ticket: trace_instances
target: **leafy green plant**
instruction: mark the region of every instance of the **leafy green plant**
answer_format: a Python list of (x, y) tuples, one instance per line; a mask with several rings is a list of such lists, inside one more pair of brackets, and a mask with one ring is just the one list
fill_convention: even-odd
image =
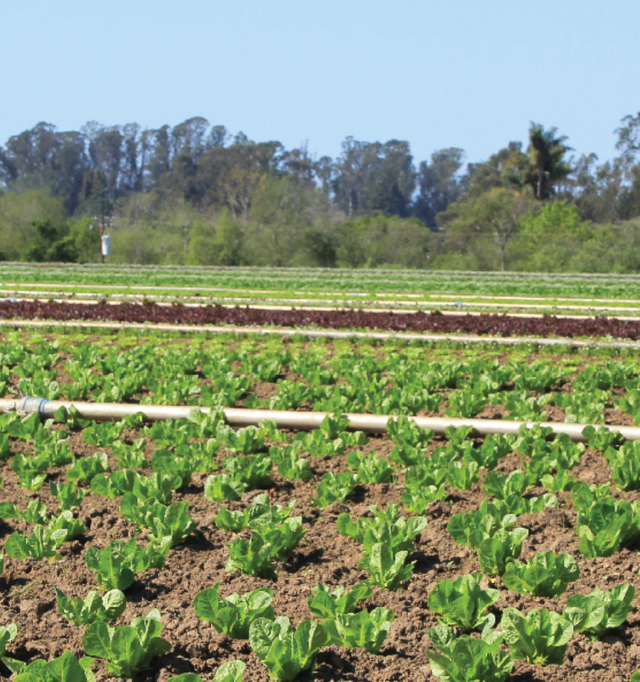
[(531, 609), (526, 615), (514, 608), (508, 607), (503, 610), (501, 625), (505, 640), (516, 659), (523, 659), (534, 664), (562, 664), (569, 641), (573, 635), (574, 629), (570, 621), (556, 613), (543, 608)]
[(480, 468), (477, 462), (473, 461), (468, 463), (461, 461), (450, 462), (446, 470), (446, 479), (450, 486), (458, 490), (470, 490), (474, 484), (478, 482), (480, 476), (479, 471)]
[(519, 470), (514, 470), (507, 476), (501, 472), (493, 470), (486, 473), (482, 491), (486, 494), (501, 500), (506, 500), (516, 496), (522, 496), (527, 489), (535, 484), (535, 480), (529, 475), (524, 474)]
[(186, 487), (190, 484), (193, 472), (197, 470), (198, 463), (196, 459), (190, 456), (189, 451), (179, 455), (176, 451), (173, 452), (167, 449), (158, 449), (153, 454), (151, 460), (151, 467), (154, 472), (180, 478), (180, 483), (177, 488), (182, 489)]
[(77, 459), (73, 466), (68, 469), (66, 473), (67, 478), (71, 481), (88, 484), (95, 475), (109, 471), (108, 458), (107, 453), (101, 452), (94, 455)]
[(588, 439), (589, 446), (603, 452), (610, 448), (622, 445), (625, 441), (624, 437), (619, 432), (610, 430), (606, 427), (596, 428), (590, 425), (583, 430), (583, 436)]
[(103, 622), (95, 622), (88, 627), (83, 637), (83, 645), (85, 652), (89, 655), (107, 660), (107, 669), (112, 674), (129, 679), (134, 677), (137, 672), (148, 667), (152, 659), (168, 653), (171, 649), (171, 643), (159, 636), (162, 630), (160, 615), (157, 610), (153, 610), (145, 617), (134, 618), (130, 626), (112, 627)]
[(0, 626), (0, 661), (9, 667), (13, 672), (15, 667), (20, 665), (20, 662), (8, 657), (6, 653), (6, 645), (16, 638), (18, 630), (17, 624), (12, 623), (6, 626)]
[(291, 502), (289, 506), (272, 505), (269, 496), (265, 493), (260, 493), (253, 501), (251, 505), (239, 511), (231, 511), (221, 506), (214, 521), (217, 527), (222, 530), (238, 533), (247, 528), (256, 528), (271, 524), (279, 524), (289, 517), (295, 505), (295, 501)]
[(207, 500), (211, 502), (230, 501), (239, 501), (242, 495), (246, 490), (246, 485), (225, 474), (210, 475), (205, 482), (204, 491), (204, 495)]
[(520, 527), (510, 529), (502, 528), (482, 540), (477, 548), (481, 570), (488, 575), (503, 575), (509, 563), (520, 556), (524, 540), (528, 537), (528, 529)]
[(640, 443), (637, 441), (628, 441), (623, 444), (618, 451), (613, 448), (608, 448), (604, 453), (612, 473), (612, 476), (617, 485), (624, 490), (635, 490), (640, 488)]
[(101, 448), (111, 447), (115, 441), (120, 441), (121, 437), (126, 425), (123, 421), (113, 422), (108, 422), (95, 422), (83, 429), (82, 436), (82, 440), (86, 443)]
[(34, 491), (39, 489), (46, 479), (46, 472), (50, 465), (48, 458), (45, 454), (35, 457), (25, 457), (22, 453), (18, 453), (12, 458), (11, 467), (16, 475), (21, 486), (26, 489)]
[(145, 455), (145, 450), (147, 442), (145, 438), (139, 438), (134, 441), (132, 445), (119, 441), (113, 442), (111, 446), (113, 454), (117, 460), (121, 468), (126, 469), (137, 469), (146, 468), (147, 462)]
[(636, 593), (635, 587), (629, 584), (621, 584), (606, 592), (597, 588), (587, 596), (581, 595), (575, 595), (569, 598), (564, 615), (572, 624), (576, 631), (581, 632), (595, 639), (599, 639), (611, 630), (617, 629), (623, 625), (632, 607), (632, 603)]
[(334, 619), (340, 615), (354, 613), (358, 602), (369, 597), (373, 594), (372, 588), (366, 584), (362, 583), (356, 585), (348, 591), (343, 586), (338, 586), (332, 592), (330, 587), (320, 583), (312, 588), (312, 595), (307, 598), (308, 604), (312, 614), (317, 618), (322, 619)]
[(101, 597), (97, 591), (90, 591), (85, 599), (79, 597), (75, 598), (69, 597), (60, 589), (56, 588), (56, 592), (58, 612), (77, 626), (90, 624), (97, 621), (112, 621), (123, 613), (126, 606), (126, 598), (121, 590), (110, 590)]
[(466, 632), (476, 629), (492, 628), (495, 622), (495, 615), (486, 612), (487, 608), (496, 602), (500, 595), (500, 590), (480, 587), (483, 577), (482, 573), (473, 573), (462, 577), (454, 581), (447, 579), (438, 582), (430, 594), (428, 602), (429, 608), (440, 616), (439, 621), (448, 625), (456, 625)]
[(571, 475), (570, 471), (565, 469), (560, 469), (555, 475), (549, 474), (545, 474), (540, 477), (540, 484), (548, 490), (552, 492), (570, 491), (579, 482), (577, 478)]
[(10, 666), (14, 672), (18, 673), (13, 682), (95, 682), (95, 677), (91, 671), (90, 667), (94, 659), (89, 657), (85, 657), (79, 661), (71, 651), (65, 651), (62, 655), (48, 662), (39, 659), (28, 665), (21, 663), (17, 665)]
[(46, 558), (53, 559), (59, 558), (58, 550), (67, 538), (69, 532), (65, 529), (61, 528), (52, 531), (52, 530), (42, 525), (35, 525), (30, 535), (23, 535), (17, 531), (11, 534), (7, 539), (5, 543), (4, 550), (9, 557), (17, 559), (23, 559), (32, 558), (37, 560), (41, 560)]
[[(229, 661), (220, 666), (211, 682), (242, 682), (246, 666), (245, 662), (238, 660)], [(202, 678), (198, 675), (193, 673), (185, 673), (169, 678), (168, 682), (203, 682)]]
[(357, 483), (357, 478), (355, 474), (349, 471), (338, 472), (340, 473), (330, 472), (325, 473), (322, 479), (316, 488), (316, 493), (317, 497), (312, 499), (312, 503), (317, 507), (324, 508), (337, 501), (342, 502), (352, 493)]
[(291, 551), (297, 547), (305, 532), (300, 517), (291, 517), (278, 524), (271, 522), (261, 524), (255, 527), (251, 536), (248, 540), (236, 537), (229, 546), (230, 552), (226, 567), (228, 571), (239, 570), (245, 574), (266, 578), (275, 579), (276, 573), (273, 564), (273, 560), (286, 561)]
[(502, 579), (505, 586), (509, 589), (535, 596), (546, 596), (553, 597), (562, 594), (567, 588), (569, 583), (578, 579), (580, 571), (575, 559), (567, 553), (556, 554), (550, 551), (536, 553), (529, 562), (515, 561), (508, 563)]
[(371, 452), (367, 454), (353, 451), (347, 455), (347, 462), (350, 467), (355, 470), (358, 482), (364, 484), (372, 484), (389, 483), (393, 481), (395, 472), (395, 467), (391, 467), (385, 459), (377, 456), (375, 452)]
[(407, 563), (408, 551), (393, 552), (385, 543), (375, 543), (358, 565), (370, 575), (366, 583), (379, 586), (389, 590), (397, 590), (401, 583), (409, 579), (412, 573), (415, 562)]
[(401, 500), (410, 513), (422, 514), (430, 503), (436, 500), (443, 500), (446, 496), (446, 483), (447, 469), (428, 466), (411, 466), (405, 472), (405, 491), (402, 496)]
[(4, 520), (11, 519), (17, 519), (25, 521), (29, 523), (45, 525), (49, 523), (50, 519), (46, 505), (40, 500), (32, 500), (28, 505), (26, 510), (23, 513), (14, 503), (4, 502), (0, 502), (0, 518)]
[(288, 618), (280, 617), (273, 620), (257, 619), (250, 625), (249, 638), (252, 649), (267, 668), (271, 678), (276, 680), (287, 681), (295, 679), (301, 672), (313, 669), (319, 649), (327, 644), (327, 636), (320, 624), (310, 620), (305, 620), (294, 630)]
[(579, 550), (585, 556), (589, 557), (613, 555), (619, 547), (627, 545), (634, 541), (640, 534), (640, 503), (636, 501), (616, 500), (610, 495), (597, 497), (585, 485), (575, 491), (574, 504), (577, 499), (578, 515), (577, 532), (580, 538)]
[(452, 516), (447, 525), (448, 531), (457, 543), (478, 549), (482, 541), (493, 536), (500, 530), (508, 530), (515, 524), (517, 516), (495, 503), (490, 503), (484, 500), (479, 509), (464, 513), (459, 513)]
[(270, 474), (273, 464), (269, 456), (265, 454), (258, 454), (256, 455), (250, 455), (226, 458), (223, 462), (223, 468), (234, 480), (243, 484), (246, 490), (250, 490), (270, 487), (273, 482)]
[(419, 464), (424, 460), (426, 447), (433, 439), (436, 433), (431, 429), (424, 429), (419, 427), (412, 421), (403, 416), (399, 416), (387, 422), (387, 432), (396, 445), (388, 457), (391, 461), (404, 467), (413, 466)]
[(476, 638), (465, 635), (455, 638), (450, 629), (445, 626), (440, 626), (430, 630), (429, 635), (432, 641), (440, 651), (427, 650), (432, 674), (443, 682), (504, 682), (511, 672), (513, 665), (513, 660), (509, 653), (500, 649), (502, 641), (502, 636)]
[(240, 595), (234, 593), (222, 600), (219, 595), (220, 584), (216, 583), (214, 587), (200, 591), (194, 601), (194, 609), (198, 618), (211, 622), (217, 631), (226, 634), (234, 639), (249, 639), (249, 626), (257, 618), (275, 619), (272, 604), (273, 592), (268, 589), (259, 589)]
[(363, 545), (364, 553), (370, 552), (373, 546), (378, 543), (383, 543), (393, 554), (404, 550), (412, 552), (415, 538), (428, 526), (426, 517), (415, 516), (408, 519), (400, 516), (398, 504), (389, 504), (386, 509), (381, 509), (376, 506), (369, 507), (372, 517), (363, 517), (353, 522), (349, 513), (339, 514), (337, 521), (337, 529), (341, 535), (354, 538)]
[(272, 460), (277, 466), (279, 475), (288, 480), (302, 480), (306, 482), (310, 480), (313, 476), (313, 472), (310, 466), (309, 460), (301, 456), (302, 444), (299, 440), (285, 447), (272, 446), (269, 450), (269, 455)]
[(378, 654), (388, 634), (395, 615), (391, 609), (383, 607), (376, 607), (370, 611), (364, 610), (354, 613), (337, 614), (334, 618), (323, 621), (322, 626), (327, 636), (327, 645), (343, 646), (351, 648), (364, 648), (371, 653)]
[(124, 517), (133, 522), (141, 528), (146, 528), (150, 530), (149, 540), (155, 544), (161, 543), (164, 538), (171, 538), (171, 545), (174, 546), (186, 540), (196, 530), (195, 522), (189, 514), (189, 506), (188, 501), (177, 502), (166, 505), (156, 502), (148, 502), (140, 503), (134, 493), (125, 493), (122, 498), (120, 509)]
[(61, 511), (68, 510), (72, 510), (78, 508), (89, 491), (78, 487), (75, 482), (60, 483), (50, 482), (50, 493), (58, 500)]
[(264, 446), (264, 437), (256, 426), (250, 426), (240, 429), (234, 430), (224, 424), (220, 424), (216, 433), (217, 438), (230, 450), (244, 455), (248, 455), (259, 452)]
[(347, 446), (347, 438), (348, 434), (344, 433), (334, 437), (328, 435), (320, 429), (305, 433), (298, 433), (292, 444), (294, 446), (300, 446), (302, 450), (307, 451), (311, 457), (315, 457), (336, 456), (344, 453)]
[(96, 572), (99, 585), (108, 590), (116, 589), (124, 591), (133, 583), (136, 574), (151, 568), (162, 568), (171, 547), (170, 541), (166, 540), (157, 545), (148, 545), (145, 549), (133, 539), (127, 542), (118, 540), (111, 541), (102, 551), (95, 547), (89, 547), (85, 555), (85, 562), (90, 570)]

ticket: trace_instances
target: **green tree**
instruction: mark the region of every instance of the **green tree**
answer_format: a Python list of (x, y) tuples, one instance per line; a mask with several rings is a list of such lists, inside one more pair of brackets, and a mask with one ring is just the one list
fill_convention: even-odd
[(61, 200), (52, 196), (48, 190), (30, 190), (22, 193), (6, 192), (0, 196), (0, 258), (6, 260), (19, 260), (24, 257), (29, 246), (39, 233), (37, 225), (48, 221), (48, 226), (45, 231), (50, 229), (59, 234), (65, 234), (66, 214)]
[(521, 253), (517, 268), (525, 270), (534, 271), (563, 272), (574, 257), (592, 237), (593, 229), (590, 223), (582, 221), (578, 208), (565, 199), (548, 203), (522, 218), (521, 223), (520, 243)]
[(337, 255), (337, 264), (341, 267), (388, 267), (425, 268), (429, 262), (433, 236), (430, 230), (416, 218), (401, 218), (397, 216), (376, 215), (378, 216), (364, 216), (356, 221), (346, 221), (338, 230)]
[(456, 148), (438, 150), (432, 154), (430, 163), (423, 161), (419, 167), (417, 184), (419, 192), (413, 208), (413, 214), (431, 229), (435, 229), (437, 225), (436, 216), (460, 197), (464, 190), (463, 180), (460, 176), (464, 155), (463, 150)]
[(529, 132), (529, 142), (528, 153), (532, 166), (532, 170), (530, 182), (534, 190), (536, 198), (541, 201), (549, 198), (554, 192), (554, 185), (567, 178), (572, 172), (570, 165), (566, 162), (564, 156), (572, 149), (564, 144), (568, 136), (557, 136), (557, 128), (544, 129), (542, 125), (532, 122)]
[[(495, 269), (506, 270), (510, 263), (510, 250), (519, 233), (522, 218), (537, 205), (528, 188), (521, 191), (500, 187), (496, 187), (478, 196), (468, 195), (453, 204), (444, 212), (439, 215), (439, 223), (444, 232), (443, 252), (447, 253), (456, 252), (466, 254), (475, 259), (478, 269)], [(441, 256), (439, 260), (444, 263), (452, 257)]]

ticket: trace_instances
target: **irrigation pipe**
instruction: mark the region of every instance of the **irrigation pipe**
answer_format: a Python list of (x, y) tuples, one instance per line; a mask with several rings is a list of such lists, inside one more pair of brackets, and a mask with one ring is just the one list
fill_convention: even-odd
[(139, 323), (88, 321), (24, 320), (0, 320), (0, 327), (21, 328), (71, 329), (125, 331), (195, 333), (251, 335), (332, 339), (341, 339), (383, 341), (415, 341), (427, 343), (436, 343), (449, 342), (463, 344), (488, 344), (515, 346), (523, 345), (546, 346), (565, 346), (571, 348), (584, 349), (640, 350), (640, 342), (581, 340), (562, 338), (530, 337), (503, 337), (470, 335), (436, 334), (401, 332), (375, 332), (341, 331), (329, 329), (306, 329), (300, 328), (199, 325), (178, 325), (163, 323)]
[[(68, 410), (73, 406), (82, 418), (98, 421), (110, 421), (119, 420), (128, 415), (143, 414), (147, 422), (188, 418), (195, 410), (210, 414), (212, 408), (202, 407), (79, 402), (27, 397), (17, 399), (0, 399), (0, 413), (15, 412), (25, 415), (36, 413), (44, 419), (54, 418), (55, 412), (63, 406)], [(522, 426), (533, 428), (536, 424), (553, 429), (554, 434), (565, 434), (575, 441), (586, 441), (583, 431), (587, 425), (566, 423), (472, 419), (438, 418), (408, 416), (419, 427), (433, 429), (437, 435), (445, 435), (445, 428), (470, 426), (474, 436), (485, 436), (491, 434), (518, 434)], [(330, 412), (304, 412), (231, 408), (222, 408), (225, 418), (229, 426), (242, 427), (256, 425), (264, 421), (273, 421), (279, 429), (300, 430), (317, 429)], [(386, 415), (377, 415), (348, 413), (344, 415), (349, 419), (348, 429), (371, 433), (386, 433), (388, 421), (397, 417)], [(606, 426), (608, 430), (618, 433), (627, 440), (640, 440), (640, 427)]]

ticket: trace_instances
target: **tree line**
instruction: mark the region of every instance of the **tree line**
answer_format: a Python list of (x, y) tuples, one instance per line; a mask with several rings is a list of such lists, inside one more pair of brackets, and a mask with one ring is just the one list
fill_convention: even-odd
[[(62, 132), (45, 122), (10, 138), (0, 149), (0, 260), (14, 260), (94, 262), (99, 256), (97, 220), (111, 225), (114, 262), (148, 263), (352, 267), (398, 266), (416, 268), (639, 271), (640, 261), (633, 252), (640, 237), (640, 114), (623, 118), (616, 132), (618, 156), (601, 164), (594, 154), (575, 156), (566, 136), (535, 122), (530, 124), (527, 143), (512, 141), (482, 163), (467, 163), (462, 148), (437, 149), (429, 159), (415, 163), (408, 141), (364, 142), (347, 136), (337, 158), (313, 156), (305, 146), (288, 150), (278, 141), (256, 142), (197, 116), (175, 126), (145, 129), (137, 124), (107, 127), (91, 122), (74, 132)], [(602, 248), (614, 251), (603, 259)]]

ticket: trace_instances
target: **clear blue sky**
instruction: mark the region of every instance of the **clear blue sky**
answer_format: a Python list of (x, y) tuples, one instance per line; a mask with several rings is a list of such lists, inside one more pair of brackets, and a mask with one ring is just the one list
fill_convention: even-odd
[(558, 128), (578, 154), (595, 151), (602, 161), (615, 155), (615, 131), (622, 117), (640, 111), (640, 1), (631, 0), (307, 0), (0, 0), (0, 143), (43, 120), (63, 130), (77, 130), (90, 119), (108, 125), (136, 122), (146, 127), (177, 124), (197, 114), (257, 141), (280, 140), (288, 149), (306, 142), (311, 153), (336, 157), (347, 134), (364, 141), (409, 140), (416, 162), (427, 158), (434, 150), (451, 146), (464, 148), (468, 161), (482, 161), (512, 140), (526, 141), (530, 120)]

